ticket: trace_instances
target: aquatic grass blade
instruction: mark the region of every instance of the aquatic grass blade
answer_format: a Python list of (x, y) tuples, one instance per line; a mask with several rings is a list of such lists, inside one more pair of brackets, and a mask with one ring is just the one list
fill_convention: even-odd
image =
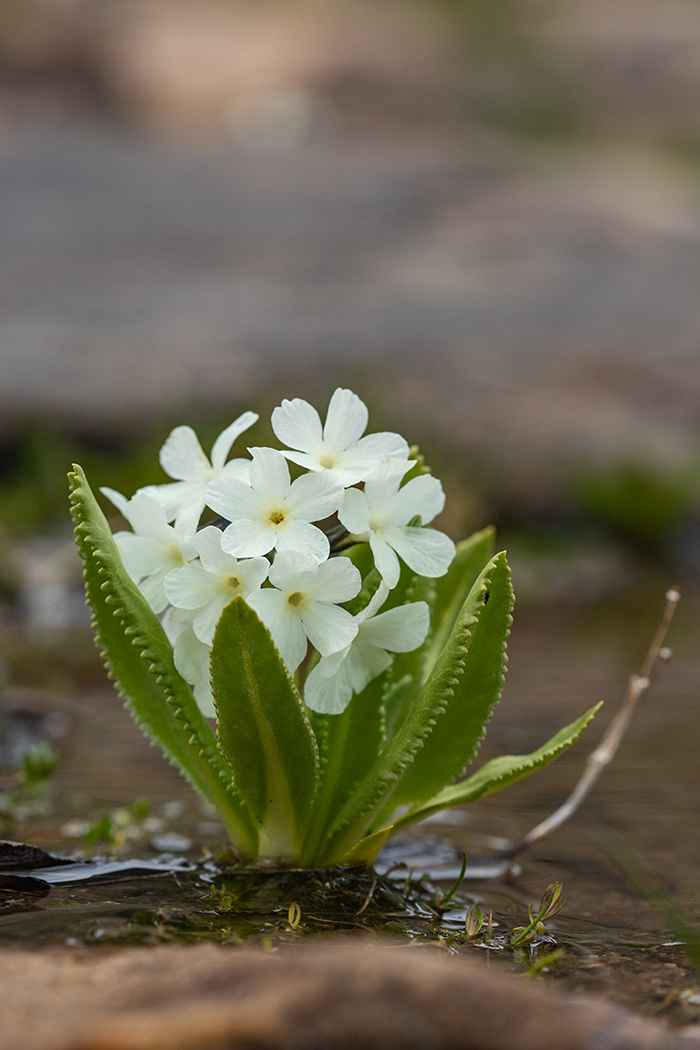
[(491, 560), (479, 576), (462, 607), (449, 639), (434, 668), (443, 668), (434, 681), (432, 674), (424, 688), (425, 692), (436, 689), (445, 694), (445, 707), (410, 767), (402, 777), (391, 800), (394, 806), (419, 802), (431, 796), (461, 775), (473, 759), (486, 732), (486, 727), (501, 696), (506, 669), (506, 642), (512, 621), (513, 593), (505, 554), (501, 553)]
[(83, 559), (87, 602), (91, 607), (97, 645), (101, 650), (109, 675), (116, 681), (127, 708), (150, 740), (157, 744), (203, 797), (217, 808), (235, 848), (249, 854), (256, 849), (256, 833), (251, 817), (231, 782), (230, 771), (217, 746), (215, 737), (200, 710), (189, 687), (175, 669), (171, 646), (158, 620), (124, 568), (108, 524), (80, 467), (75, 465), (69, 476), (71, 505), (78, 548)]
[(288, 861), (297, 859), (318, 784), (318, 753), (315, 739), (298, 692), (273, 642), (268, 630), (240, 595), (224, 609), (216, 630), (210, 658), (212, 689), (217, 715), (219, 745), (231, 768), (236, 783), (260, 828), (259, 856)]
[(395, 831), (423, 819), (440, 810), (454, 806), (468, 803), (509, 786), (557, 758), (575, 742), (588, 725), (601, 705), (599, 702), (573, 723), (563, 728), (541, 747), (528, 755), (510, 756), (501, 756), (486, 763), (476, 774), (457, 784), (448, 786), (431, 798), (417, 805), (407, 813), (394, 821)]

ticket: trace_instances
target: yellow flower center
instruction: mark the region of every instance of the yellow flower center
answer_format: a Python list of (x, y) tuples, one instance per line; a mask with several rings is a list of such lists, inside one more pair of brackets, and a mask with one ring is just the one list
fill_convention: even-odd
[(269, 515), (269, 519), (273, 524), (278, 525), (282, 523), (285, 518), (285, 512), (278, 510), (270, 513)]
[(234, 576), (229, 576), (226, 582), (226, 586), (229, 590), (234, 591), (238, 590), (241, 586), (241, 582), (238, 578)]
[(325, 454), (327, 455), (322, 456), (319, 462), (321, 466), (325, 469), (332, 469), (335, 465), (335, 459), (329, 454)]
[(302, 601), (304, 596), (302, 592), (295, 592), (288, 596), (288, 603), (294, 607), (298, 607)]

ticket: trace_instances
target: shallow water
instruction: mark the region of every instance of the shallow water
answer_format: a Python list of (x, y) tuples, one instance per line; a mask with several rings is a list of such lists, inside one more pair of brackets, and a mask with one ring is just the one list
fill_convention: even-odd
[[(600, 828), (616, 830), (659, 876), (676, 901), (692, 914), (698, 902), (700, 769), (697, 757), (700, 741), (697, 629), (700, 593), (685, 592), (669, 640), (675, 656), (644, 699), (618, 755), (578, 815), (520, 859), (521, 872), (508, 879), (467, 881), (447, 913), (434, 912), (434, 887), (454, 880), (464, 848), (475, 863), (519, 838), (560, 803), (569, 792), (623, 694), (628, 675), (638, 668), (660, 615), (666, 581), (653, 580), (606, 606), (524, 607), (516, 611), (506, 691), (480, 756), (484, 760), (500, 753), (526, 753), (599, 699), (607, 702), (587, 736), (559, 761), (506, 791), (418, 827), (385, 861), (405, 863), (394, 883), (357, 872), (324, 876), (239, 873), (215, 858), (224, 838), (214, 814), (205, 812), (175, 771), (143, 740), (108, 687), (82, 636), (39, 651), (7, 635), (2, 644), (19, 684), (45, 692), (8, 694), (15, 705), (61, 711), (68, 730), (56, 743), (61, 755), (48, 811), (18, 823), (8, 836), (70, 854), (80, 843), (65, 836), (76, 824), (148, 795), (152, 809), (123, 855), (154, 859), (166, 848), (181, 850), (160, 860), (165, 870), (101, 869), (97, 878), (67, 880), (68, 868), (51, 878), (51, 868), (30, 873), (51, 883), (46, 895), (0, 899), (0, 946), (21, 948), (64, 943), (78, 948), (207, 938), (225, 942), (283, 943), (303, 935), (340, 935), (362, 929), (418, 946), (438, 942), (443, 950), (480, 952), (490, 964), (525, 970), (524, 955), (498, 945), (498, 934), (524, 922), (528, 907), (554, 879), (563, 882), (568, 899), (564, 911), (547, 923), (547, 937), (527, 951), (530, 962), (557, 947), (564, 952), (548, 969), (548, 977), (569, 987), (592, 990), (678, 1022), (700, 1017), (700, 1005), (688, 1001), (700, 987), (681, 949), (654, 913), (594, 843)], [(465, 910), (471, 899), (494, 914), (494, 945), (463, 937)], [(407, 903), (400, 890), (412, 869), (414, 879), (429, 870), (434, 885), (417, 888)], [(296, 929), (288, 908), (296, 902), (302, 911)]]

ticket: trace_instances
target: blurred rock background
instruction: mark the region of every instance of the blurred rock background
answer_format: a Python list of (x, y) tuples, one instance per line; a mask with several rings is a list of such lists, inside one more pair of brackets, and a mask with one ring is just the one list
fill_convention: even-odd
[[(85, 462), (95, 482), (127, 491), (157, 478), (156, 451), (172, 424), (189, 420), (208, 438), (245, 406), (267, 412), (282, 395), (323, 399), (339, 383), (351, 385), (370, 403), (375, 428), (394, 427), (422, 445), (451, 494), (443, 526), (457, 536), (494, 519), (510, 537), (523, 592), (557, 599), (595, 596), (628, 583), (641, 556), (684, 577), (700, 571), (700, 7), (692, 0), (352, 0), (2, 0), (0, 7), (0, 522), (6, 541), (2, 572), (8, 602), (22, 589), (25, 611), (47, 605), (22, 565), (43, 563), (52, 597), (66, 561), (64, 471), (72, 457)], [(36, 554), (29, 533), (43, 532)], [(53, 556), (45, 536), (58, 535)]]

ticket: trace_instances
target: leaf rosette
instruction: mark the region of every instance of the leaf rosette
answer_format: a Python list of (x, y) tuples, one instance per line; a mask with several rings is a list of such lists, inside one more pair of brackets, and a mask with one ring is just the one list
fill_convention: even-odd
[(531, 754), (494, 759), (466, 778), (503, 688), (513, 595), (505, 553), (493, 553), (493, 529), (484, 530), (458, 544), (430, 525), (444, 507), (443, 487), (399, 434), (367, 434), (367, 406), (351, 391), (339, 389), (332, 396), (324, 424), (313, 407), (303, 400), (284, 401), (272, 414), (272, 427), (286, 449), (251, 447), (249, 457), (227, 458), (234, 443), (258, 418), (245, 412), (221, 434), (207, 458), (190, 427), (176, 427), (161, 450), (161, 464), (174, 482), (142, 488), (130, 498), (102, 489), (131, 528), (113, 533), (80, 467), (69, 474), (72, 510), (95, 632), (109, 672), (141, 728), (221, 816), (232, 845), (242, 860), (267, 859), (285, 866), (372, 862), (390, 834), (439, 810), (466, 803), (507, 786), (553, 760), (575, 741), (596, 712), (592, 709)]

